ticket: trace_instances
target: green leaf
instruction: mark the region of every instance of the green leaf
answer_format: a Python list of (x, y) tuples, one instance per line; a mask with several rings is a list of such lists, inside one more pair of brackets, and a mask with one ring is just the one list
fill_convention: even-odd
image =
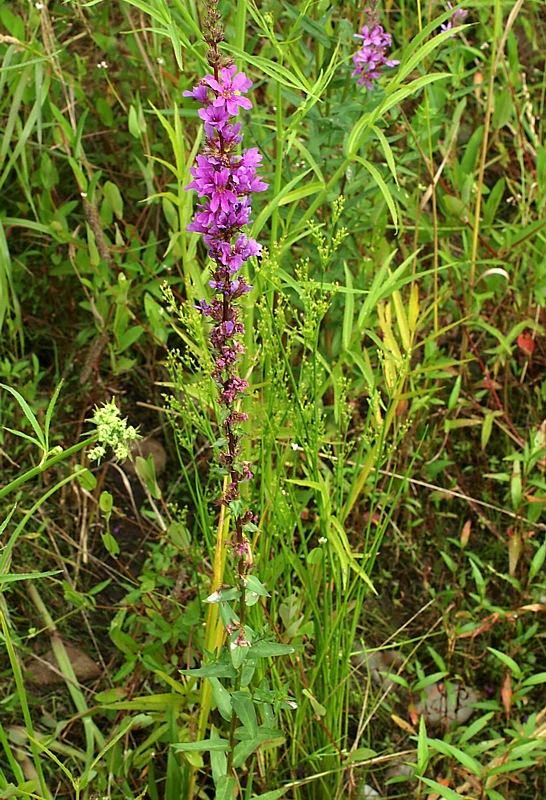
[(3, 790), (1, 796), (2, 800), (5, 798), (12, 798), (31, 797), (36, 796), (36, 792), (38, 791), (39, 785), (37, 780), (29, 780), (31, 781), (18, 782), (17, 786), (11, 783), (7, 784)]
[(520, 679), (522, 676), (522, 671), (516, 661), (505, 653), (491, 647), (486, 648), (505, 666), (510, 669), (516, 678)]
[(239, 671), (241, 667), (245, 661), (248, 655), (249, 648), (247, 646), (243, 646), (235, 645), (234, 647), (230, 647), (230, 655), (232, 663), (235, 669)]
[(4, 426), (4, 430), (28, 441), (38, 446), (39, 449), (43, 450), (45, 455), (47, 451), (43, 444), (35, 438), (21, 431), (16, 430), (6, 426)]
[[(5, 389), (13, 395), (19, 404), (25, 416), (31, 425), (36, 435), (39, 444), (45, 452), (47, 448), (46, 440), (38, 421), (27, 402), (18, 391), (11, 387), (0, 383), (0, 387)], [(13, 430), (14, 433), (18, 433), (25, 438), (31, 438), (23, 434)]]
[(540, 672), (528, 678), (521, 683), (521, 688), (538, 685), (546, 683), (546, 672)]
[(237, 600), (240, 596), (240, 591), (235, 587), (229, 587), (220, 589), (214, 592), (205, 599), (204, 602), (212, 604), (221, 603), (225, 603), (232, 600)]
[(38, 573), (24, 573), (4, 574), (0, 574), (0, 587), (5, 584), (23, 580), (33, 580), (41, 578), (48, 577), (59, 574), (60, 570), (51, 571)]
[(230, 694), (224, 686), (220, 682), (218, 678), (212, 677), (208, 677), (207, 679), (211, 685), (213, 697), (219, 712), (226, 721), (231, 721), (233, 708)]
[(396, 232), (399, 226), (398, 214), (393, 197), (377, 168), (370, 162), (356, 154), (350, 154), (351, 158), (359, 163), (371, 174), (383, 196), (391, 215)]
[(137, 456), (135, 460), (135, 470), (145, 483), (153, 499), (161, 499), (162, 493), (157, 481), (155, 473), (155, 466), (152, 454), (150, 454), (146, 460), (141, 456)]
[(301, 71), (296, 78), (295, 70), (290, 70), (278, 63), (262, 56), (253, 56), (246, 52), (234, 46), (224, 43), (222, 48), (235, 55), (243, 61), (252, 65), (275, 81), (286, 87), (294, 88), (302, 92), (307, 96), (309, 95), (313, 96), (313, 88)]
[(96, 488), (97, 484), (97, 480), (93, 474), (89, 469), (77, 464), (74, 467), (74, 473), (76, 474), (76, 478), (80, 486), (88, 491), (92, 491)]
[(492, 431), (493, 427), (493, 423), (496, 417), (502, 415), (502, 412), (498, 411), (494, 411), (492, 412), (487, 412), (484, 417), (481, 434), (481, 446), (483, 450), (485, 450), (489, 441)]
[(270, 595), (267, 591), (264, 586), (255, 575), (248, 575), (246, 579), (246, 588), (247, 592), (251, 592), (265, 597), (269, 597)]
[(483, 771), (481, 763), (462, 750), (449, 743), (439, 739), (428, 739), (428, 743), (430, 747), (443, 754), (456, 760), (469, 770), (477, 777), (481, 777)]
[(74, 158), (68, 156), (67, 160), (71, 167), (78, 186), (79, 191), (82, 192), (87, 193), (88, 188), (88, 184), (87, 177), (78, 163)]
[(284, 194), (282, 198), (278, 201), (278, 206), (283, 206), (292, 203), (298, 202), (302, 199), (318, 192), (324, 189), (324, 184), (320, 182), (312, 182), (314, 183), (307, 184), (299, 188)]
[(249, 692), (236, 691), (231, 694), (231, 704), (237, 717), (245, 729), (251, 737), (256, 737), (258, 726), (254, 702), (252, 696)]
[(114, 557), (114, 558), (118, 556), (120, 552), (119, 546), (115, 538), (111, 533), (108, 532), (100, 535), (104, 546), (110, 556)]
[(417, 771), (421, 774), (425, 772), (429, 758), (428, 743), (425, 719), (424, 715), (421, 715), (420, 719), (419, 728), (417, 750)]
[(234, 747), (233, 754), (233, 767), (236, 769), (244, 765), (252, 754), (262, 743), (260, 739), (256, 738), (255, 739), (247, 740), (240, 742)]
[(354, 315), (354, 298), (352, 274), (346, 262), (344, 262), (344, 268), (347, 292), (345, 302), (342, 333), (342, 346), (344, 350), (349, 350), (352, 335)]
[(543, 565), (546, 558), (546, 538), (540, 547), (539, 547), (534, 555), (529, 568), (529, 582), (531, 582), (535, 577), (541, 569)]
[(467, 742), (483, 729), (489, 722), (494, 715), (494, 712), (489, 712), (472, 723), (467, 729), (463, 731), (459, 738), (459, 743)]
[(99, 500), (99, 506), (101, 511), (106, 515), (110, 515), (112, 511), (113, 507), (113, 498), (112, 494), (106, 491), (102, 491), (100, 495)]
[[(221, 751), (212, 751), (210, 754), (210, 759), (213, 781), (216, 787), (218, 787), (222, 781), (226, 778), (228, 770), (227, 769), (227, 757), (225, 752)], [(212, 726), (210, 736), (211, 740), (219, 739), (220, 737), (215, 726)]]
[(272, 790), (258, 796), (254, 794), (250, 800), (279, 800), (288, 790), (288, 788), (280, 788), (282, 789)]
[[(233, 766), (236, 768), (243, 765), (251, 754), (263, 743), (269, 742), (281, 743), (286, 739), (281, 731), (265, 726), (260, 726), (257, 730), (256, 735), (250, 738), (245, 738), (234, 747), (234, 757)], [(240, 727), (235, 734), (239, 738), (242, 729)]]
[(225, 739), (220, 738), (218, 739), (213, 739), (201, 740), (193, 742), (187, 742), (171, 744), (172, 749), (176, 751), (187, 752), (224, 751), (225, 752), (229, 751), (229, 742)]
[(290, 654), (296, 652), (296, 648), (292, 646), (273, 642), (267, 642), (263, 641), (257, 643), (249, 648), (249, 652), (248, 654), (250, 658), (260, 658), (275, 657)]
[(198, 668), (183, 670), (179, 670), (180, 674), (192, 677), (202, 677), (209, 678), (213, 677), (218, 678), (228, 678), (234, 680), (237, 676), (236, 670), (229, 664), (209, 663)]
[(505, 126), (509, 122), (513, 115), (514, 109), (512, 97), (508, 89), (506, 89), (495, 93), (495, 107), (492, 120), (492, 127), (496, 130)]
[(48, 404), (45, 416), (44, 422), (44, 426), (45, 440), (47, 448), (49, 448), (49, 432), (51, 420), (54, 408), (63, 384), (63, 380), (61, 380), (55, 389), (51, 398)]
[(490, 788), (486, 789), (487, 800), (506, 800), (505, 795), (502, 795), (494, 789)]
[(315, 714), (319, 717), (325, 716), (327, 712), (326, 708), (314, 697), (308, 689), (303, 689), (302, 692), (309, 700), (313, 709), (314, 714)]
[(360, 762), (376, 758), (378, 754), (375, 750), (367, 747), (360, 747), (355, 750), (352, 750), (349, 754), (347, 759), (349, 763)]
[(105, 199), (117, 218), (122, 220), (123, 216), (123, 210), (124, 206), (122, 197), (119, 189), (117, 185), (110, 181), (106, 181), (103, 188)]
[(135, 325), (119, 335), (116, 335), (117, 343), (117, 352), (121, 353), (134, 344), (141, 336), (144, 332), (144, 328), (140, 325)]
[(461, 795), (452, 789), (441, 784), (434, 780), (422, 777), (420, 780), (435, 791), (439, 795), (446, 800), (461, 800)]
[(461, 386), (462, 376), (459, 374), (456, 379), (449, 398), (447, 407), (450, 412), (455, 408), (459, 397)]
[(235, 777), (229, 777), (224, 775), (220, 777), (216, 783), (215, 788), (216, 790), (214, 800), (235, 800), (236, 794), (235, 792), (237, 783)]

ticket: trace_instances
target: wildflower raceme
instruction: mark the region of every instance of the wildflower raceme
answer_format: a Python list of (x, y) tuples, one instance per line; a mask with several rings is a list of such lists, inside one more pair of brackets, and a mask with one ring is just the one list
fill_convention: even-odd
[(244, 96), (253, 85), (244, 72), (238, 72), (235, 65), (221, 67), (214, 65), (214, 74), (207, 74), (193, 91), (183, 92), (203, 104), (198, 114), (203, 121), (206, 140), (202, 153), (197, 156), (197, 164), (190, 169), (193, 179), (185, 190), (195, 189), (201, 200), (189, 230), (203, 234), (212, 261), (210, 286), (214, 293), (211, 301), (200, 300), (197, 307), (213, 324), (210, 341), (215, 363), (212, 375), (217, 387), (222, 408), (223, 448), (219, 458), (222, 471), (229, 476), (222, 501), (231, 507), (235, 520), (234, 550), (240, 560), (240, 574), (250, 568), (250, 552), (244, 530), (253, 515), (238, 513), (239, 483), (252, 478), (251, 463), (241, 460), (241, 423), (247, 420), (247, 414), (237, 411), (237, 404), (248, 386), (247, 380), (238, 374), (237, 366), (244, 349), (242, 342), (244, 328), (237, 301), (251, 289), (240, 270), (249, 258), (260, 254), (262, 247), (242, 230), (250, 223), (252, 194), (266, 189), (267, 185), (256, 174), (262, 158), (257, 148), (245, 149), (238, 155), (238, 145), (242, 142), (241, 123), (234, 121), (240, 110), (251, 110), (252, 102)]
[(361, 48), (353, 57), (355, 68), (352, 75), (358, 77), (357, 84), (366, 86), (370, 91), (373, 87), (372, 81), (378, 79), (384, 66), (393, 67), (399, 64), (399, 60), (387, 59), (387, 50), (392, 46), (392, 38), (376, 20), (375, 13), (368, 9), (364, 12), (368, 15), (368, 23), (361, 28), (360, 34), (354, 34), (355, 38), (360, 39), (362, 44)]

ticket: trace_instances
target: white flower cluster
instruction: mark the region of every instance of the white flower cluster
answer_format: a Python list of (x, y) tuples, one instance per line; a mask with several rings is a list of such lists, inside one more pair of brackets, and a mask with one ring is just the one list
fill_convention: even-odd
[(128, 420), (121, 418), (119, 409), (112, 398), (110, 402), (95, 408), (91, 421), (97, 427), (98, 443), (88, 454), (89, 461), (101, 460), (106, 453), (106, 447), (111, 447), (117, 460), (123, 461), (129, 457), (130, 451), (130, 443), (140, 437), (136, 428), (128, 424)]

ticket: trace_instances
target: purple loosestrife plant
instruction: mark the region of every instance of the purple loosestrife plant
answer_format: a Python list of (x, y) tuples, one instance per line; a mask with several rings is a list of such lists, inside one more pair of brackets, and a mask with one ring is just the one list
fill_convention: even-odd
[(240, 483), (252, 479), (251, 464), (241, 459), (241, 424), (247, 420), (247, 415), (237, 410), (238, 403), (248, 386), (247, 380), (238, 374), (238, 367), (244, 348), (241, 341), (244, 331), (238, 300), (251, 289), (241, 272), (246, 260), (261, 253), (261, 246), (242, 230), (250, 223), (252, 195), (268, 187), (256, 174), (262, 158), (257, 148), (245, 149), (238, 155), (238, 145), (242, 142), (241, 123), (233, 121), (241, 109), (248, 111), (253, 105), (245, 95), (253, 83), (233, 65), (219, 66), (217, 58), (208, 61), (214, 68), (214, 74), (207, 74), (193, 91), (183, 92), (204, 104), (198, 113), (204, 124), (206, 139), (202, 154), (197, 156), (197, 164), (190, 169), (193, 179), (185, 190), (195, 189), (202, 201), (188, 230), (202, 233), (212, 261), (210, 286), (214, 297), (209, 303), (202, 299), (196, 307), (214, 324), (209, 339), (215, 363), (212, 375), (217, 387), (222, 408), (223, 449), (219, 456), (222, 472), (230, 476), (221, 501), (233, 511), (235, 532), (231, 547), (238, 561), (238, 575), (242, 580), (252, 565), (249, 543), (244, 530), (251, 524), (252, 512), (242, 513), (240, 498)]
[(355, 34), (354, 37), (361, 40), (362, 47), (353, 57), (355, 68), (352, 75), (358, 77), (357, 84), (366, 86), (369, 90), (373, 89), (373, 81), (379, 79), (383, 66), (393, 67), (399, 64), (399, 60), (387, 59), (387, 50), (392, 46), (392, 36), (384, 31), (383, 25), (378, 24), (375, 9), (366, 9), (365, 12), (368, 16), (367, 24), (362, 27), (360, 34)]
[[(247, 623), (247, 609), (269, 594), (256, 575), (250, 574), (253, 564), (249, 535), (257, 530), (251, 510), (243, 510), (240, 484), (253, 478), (251, 463), (242, 458), (243, 424), (249, 417), (238, 408), (249, 383), (239, 372), (243, 346), (244, 325), (241, 316), (240, 299), (251, 289), (241, 271), (251, 256), (260, 256), (261, 246), (244, 231), (250, 223), (252, 196), (268, 187), (257, 174), (262, 158), (257, 148), (239, 149), (242, 142), (241, 123), (235, 119), (241, 110), (248, 111), (253, 107), (246, 95), (252, 85), (249, 78), (221, 55), (218, 46), (223, 37), (216, 0), (206, 0), (207, 17), (203, 36), (210, 47), (207, 57), (211, 70), (192, 91), (183, 92), (203, 105), (198, 113), (204, 124), (205, 144), (190, 171), (193, 179), (185, 189), (196, 191), (199, 197), (198, 208), (188, 229), (202, 234), (211, 259), (211, 299), (200, 299), (196, 306), (212, 326), (209, 341), (214, 363), (211, 375), (218, 389), (222, 434), (214, 446), (218, 448), (220, 469), (225, 478), (221, 504), (230, 510), (231, 539), (226, 543), (223, 538), (224, 514), (220, 514), (214, 564), (214, 592), (205, 600), (209, 605), (205, 630), (204, 666), (196, 670), (182, 670), (183, 674), (202, 678), (195, 742), (177, 744), (179, 750), (214, 750), (219, 739), (204, 740), (213, 698), (224, 720), (229, 721), (227, 757), (213, 762), (213, 777), (218, 797), (233, 800), (242, 795), (237, 770), (271, 734), (269, 726), (249, 725), (249, 720), (257, 720), (256, 707), (267, 703), (273, 716), (273, 703), (285, 703), (285, 690), (274, 690), (262, 685), (265, 673), (255, 672), (258, 660), (294, 652), (295, 647), (274, 641), (266, 641), (266, 628), (260, 636)], [(231, 546), (236, 586), (224, 583), (224, 559), (220, 556), (224, 544)], [(192, 766), (187, 797), (195, 796), (196, 774)], [(221, 621), (228, 639), (226, 646), (222, 645), (216, 621)], [(218, 674), (226, 679), (221, 684)]]

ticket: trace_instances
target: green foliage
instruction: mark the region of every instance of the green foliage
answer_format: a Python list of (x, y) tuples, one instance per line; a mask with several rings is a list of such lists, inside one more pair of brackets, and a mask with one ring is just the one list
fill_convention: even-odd
[[(131, 1), (0, 5), (0, 446), (2, 675), (6, 686), (0, 722), (0, 795), (138, 798), (298, 798), (366, 797), (373, 785), (385, 796), (531, 798), (543, 795), (545, 677), (543, 640), (546, 482), (544, 347), (546, 159), (542, 105), (544, 21), (538, 4), (477, 4), (457, 31), (439, 31), (453, 11), (412, 2), (378, 10), (401, 65), (385, 73), (372, 92), (357, 88), (350, 74), (363, 8), (352, 2), (219, 2), (226, 34), (222, 49), (252, 78), (254, 110), (244, 118), (245, 146), (260, 147), (269, 189), (255, 205), (252, 233), (266, 248), (248, 279), (255, 286), (245, 305), (248, 434), (242, 446), (256, 476), (243, 499), (256, 515), (246, 528), (255, 568), (242, 588), (226, 559), (230, 511), (218, 507), (223, 476), (213, 457), (222, 445), (205, 323), (193, 304), (209, 297), (207, 256), (199, 235), (187, 231), (194, 198), (185, 188), (203, 136), (195, 102), (181, 96), (209, 70), (202, 36), (203, 6), (197, 2)], [(121, 458), (137, 426), (145, 441), (160, 435), (168, 452), (165, 472), (149, 451), (136, 452), (134, 469), (90, 462), (91, 447), (112, 445)], [(426, 698), (440, 682), (452, 698), (459, 685), (479, 693), (466, 722), (425, 720)], [(62, 640), (85, 643), (101, 666), (101, 682), (85, 687)], [(59, 685), (32, 683), (28, 665), (44, 654), (49, 644)], [(116, 412), (100, 442), (85, 424), (99, 407)], [(358, 672), (350, 656), (357, 648), (392, 659)], [(228, 631), (245, 601), (244, 644)]]

